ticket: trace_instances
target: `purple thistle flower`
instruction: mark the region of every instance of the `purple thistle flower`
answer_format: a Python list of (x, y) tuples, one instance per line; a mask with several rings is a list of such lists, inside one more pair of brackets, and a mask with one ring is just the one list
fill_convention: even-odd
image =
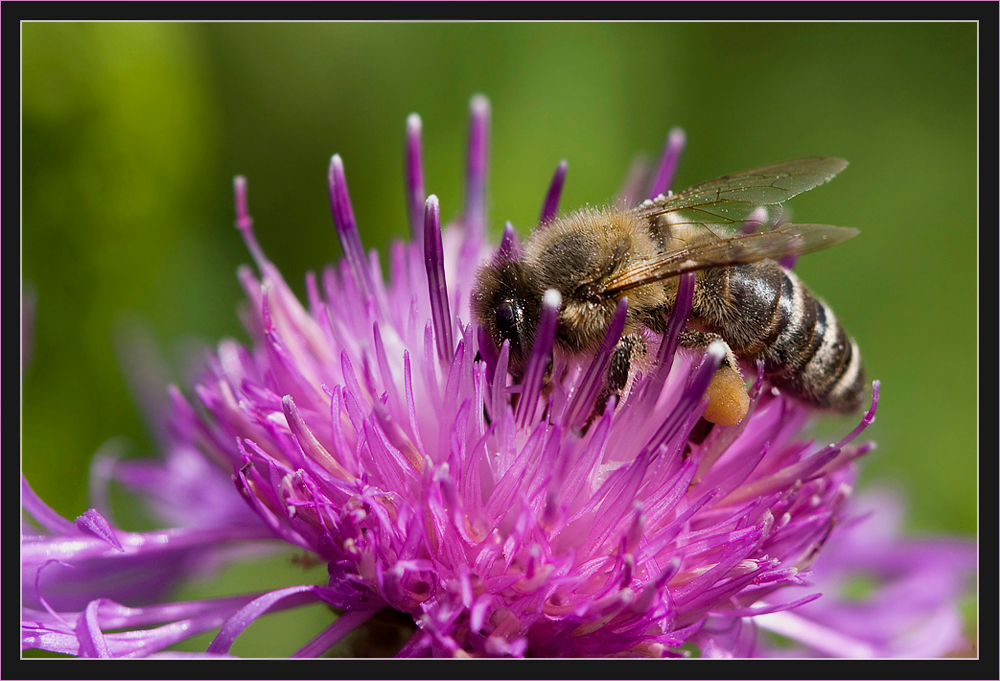
[[(348, 194), (343, 161), (334, 155), (329, 172), (331, 209), (345, 258), (307, 279), (307, 306), (301, 304), (254, 239), (244, 178), (235, 179), (236, 223), (258, 268), (238, 271), (249, 302), (243, 316), (253, 347), (223, 340), (188, 398), (171, 386), (162, 463), (104, 462), (102, 471), (150, 499), (173, 529), (135, 534), (116, 529), (107, 511), (90, 510), (73, 523), (56, 515), (23, 483), (24, 507), (43, 529), (26, 527), (22, 540), (22, 646), (86, 656), (136, 656), (156, 653), (196, 632), (220, 630), (205, 652), (224, 656), (245, 626), (267, 612), (320, 601), (344, 613), (295, 654), (316, 657), (387, 608), (413, 620), (399, 656), (747, 656), (773, 653), (756, 634), (757, 624), (802, 642), (811, 655), (910, 654), (884, 637), (901, 618), (894, 600), (879, 600), (880, 631), (865, 637), (866, 611), (828, 604), (811, 582), (831, 546), (848, 546), (859, 532), (847, 508), (859, 458), (873, 446), (853, 443), (875, 416), (879, 385), (859, 426), (838, 442), (823, 446), (799, 438), (812, 410), (754, 382), (749, 415), (737, 426), (715, 429), (699, 443), (689, 437), (707, 403), (703, 393), (725, 353), (714, 345), (705, 353), (678, 352), (678, 336), (690, 310), (695, 278), (683, 275), (673, 317), (649, 349), (656, 362), (595, 415), (594, 405), (623, 326), (627, 302), (620, 303), (602, 347), (591, 357), (553, 355), (559, 295), (547, 295), (523, 380), (516, 386), (508, 374), (509, 348), (495, 349), (471, 321), (470, 297), (475, 271), (487, 258), (516, 258), (520, 245), (510, 224), (496, 252), (485, 241), (485, 179), (489, 104), (480, 96), (472, 100), (465, 208), (460, 218), (442, 230), (438, 199), (424, 196), (419, 117), (407, 119), (405, 186), (413, 240), (392, 244), (389, 279), (382, 277), (376, 252), (365, 254)], [(265, 538), (300, 547), (328, 565), (329, 581), (213, 600), (167, 603), (166, 587), (239, 555), (261, 550)], [(633, 176), (626, 192), (634, 202), (642, 184), (655, 195), (669, 188), (685, 138), (674, 130), (655, 178)], [(912, 606), (910, 615), (954, 614), (955, 589), (943, 589)], [(897, 539), (883, 558), (903, 572), (917, 570), (923, 551)], [(964, 576), (975, 561), (963, 544), (930, 570)], [(541, 223), (554, 217), (566, 171), (563, 161), (542, 204)], [(939, 655), (958, 645), (961, 633), (952, 627), (928, 649)], [(840, 616), (866, 646), (850, 646), (834, 621)], [(857, 551), (841, 549), (829, 570), (851, 565)], [(864, 567), (877, 556), (861, 551)]]

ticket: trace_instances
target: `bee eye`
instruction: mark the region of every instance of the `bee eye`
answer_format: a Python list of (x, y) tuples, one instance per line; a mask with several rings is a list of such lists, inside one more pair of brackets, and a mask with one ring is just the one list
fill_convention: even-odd
[(495, 319), (499, 345), (505, 340), (510, 341), (510, 355), (520, 354), (520, 326), (523, 320), (523, 307), (515, 300), (504, 300), (497, 306)]

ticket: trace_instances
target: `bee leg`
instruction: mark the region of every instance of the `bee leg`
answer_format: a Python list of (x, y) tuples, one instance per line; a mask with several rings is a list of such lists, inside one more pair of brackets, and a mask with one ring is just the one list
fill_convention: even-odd
[(588, 424), (603, 413), (608, 399), (613, 395), (618, 396), (627, 384), (630, 376), (633, 357), (644, 355), (646, 350), (645, 343), (637, 334), (628, 334), (621, 338), (612, 353), (608, 366), (604, 388), (599, 394), (595, 402), (593, 412), (588, 420)]
[(686, 460), (690, 456), (694, 447), (703, 443), (711, 433), (715, 425), (702, 416), (696, 423), (689, 434), (683, 452), (683, 456)]
[(645, 344), (637, 334), (627, 334), (620, 339), (614, 350), (609, 363), (606, 385), (609, 391), (614, 394), (620, 393), (625, 387), (628, 381), (633, 357), (645, 354)]
[(705, 441), (712, 431), (715, 424), (702, 417), (698, 421), (692, 429), (688, 437), (688, 443), (695, 445), (701, 444)]
[(683, 347), (694, 348), (706, 348), (712, 342), (718, 340), (725, 345), (726, 355), (712, 379), (706, 392), (709, 398), (709, 403), (703, 415), (704, 419), (712, 423), (725, 426), (735, 425), (741, 421), (749, 409), (749, 397), (733, 351), (718, 334), (702, 332), (686, 328), (680, 335), (680, 343)]

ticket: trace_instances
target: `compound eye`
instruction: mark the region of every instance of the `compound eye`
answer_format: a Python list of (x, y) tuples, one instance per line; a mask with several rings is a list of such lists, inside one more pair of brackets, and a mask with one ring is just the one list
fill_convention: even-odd
[(520, 352), (520, 334), (519, 329), (523, 319), (523, 311), (521, 305), (515, 300), (503, 300), (496, 309), (496, 327), (499, 338), (499, 345), (505, 340), (510, 341), (510, 351), (512, 355)]

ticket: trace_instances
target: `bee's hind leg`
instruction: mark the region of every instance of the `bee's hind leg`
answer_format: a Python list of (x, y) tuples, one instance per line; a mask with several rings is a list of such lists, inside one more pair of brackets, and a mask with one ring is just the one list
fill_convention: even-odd
[(749, 397), (733, 351), (718, 334), (703, 332), (691, 329), (684, 329), (680, 335), (680, 343), (682, 347), (704, 349), (714, 341), (723, 342), (726, 354), (706, 391), (710, 401), (702, 418), (711, 423), (726, 426), (735, 425), (743, 419), (749, 408)]

